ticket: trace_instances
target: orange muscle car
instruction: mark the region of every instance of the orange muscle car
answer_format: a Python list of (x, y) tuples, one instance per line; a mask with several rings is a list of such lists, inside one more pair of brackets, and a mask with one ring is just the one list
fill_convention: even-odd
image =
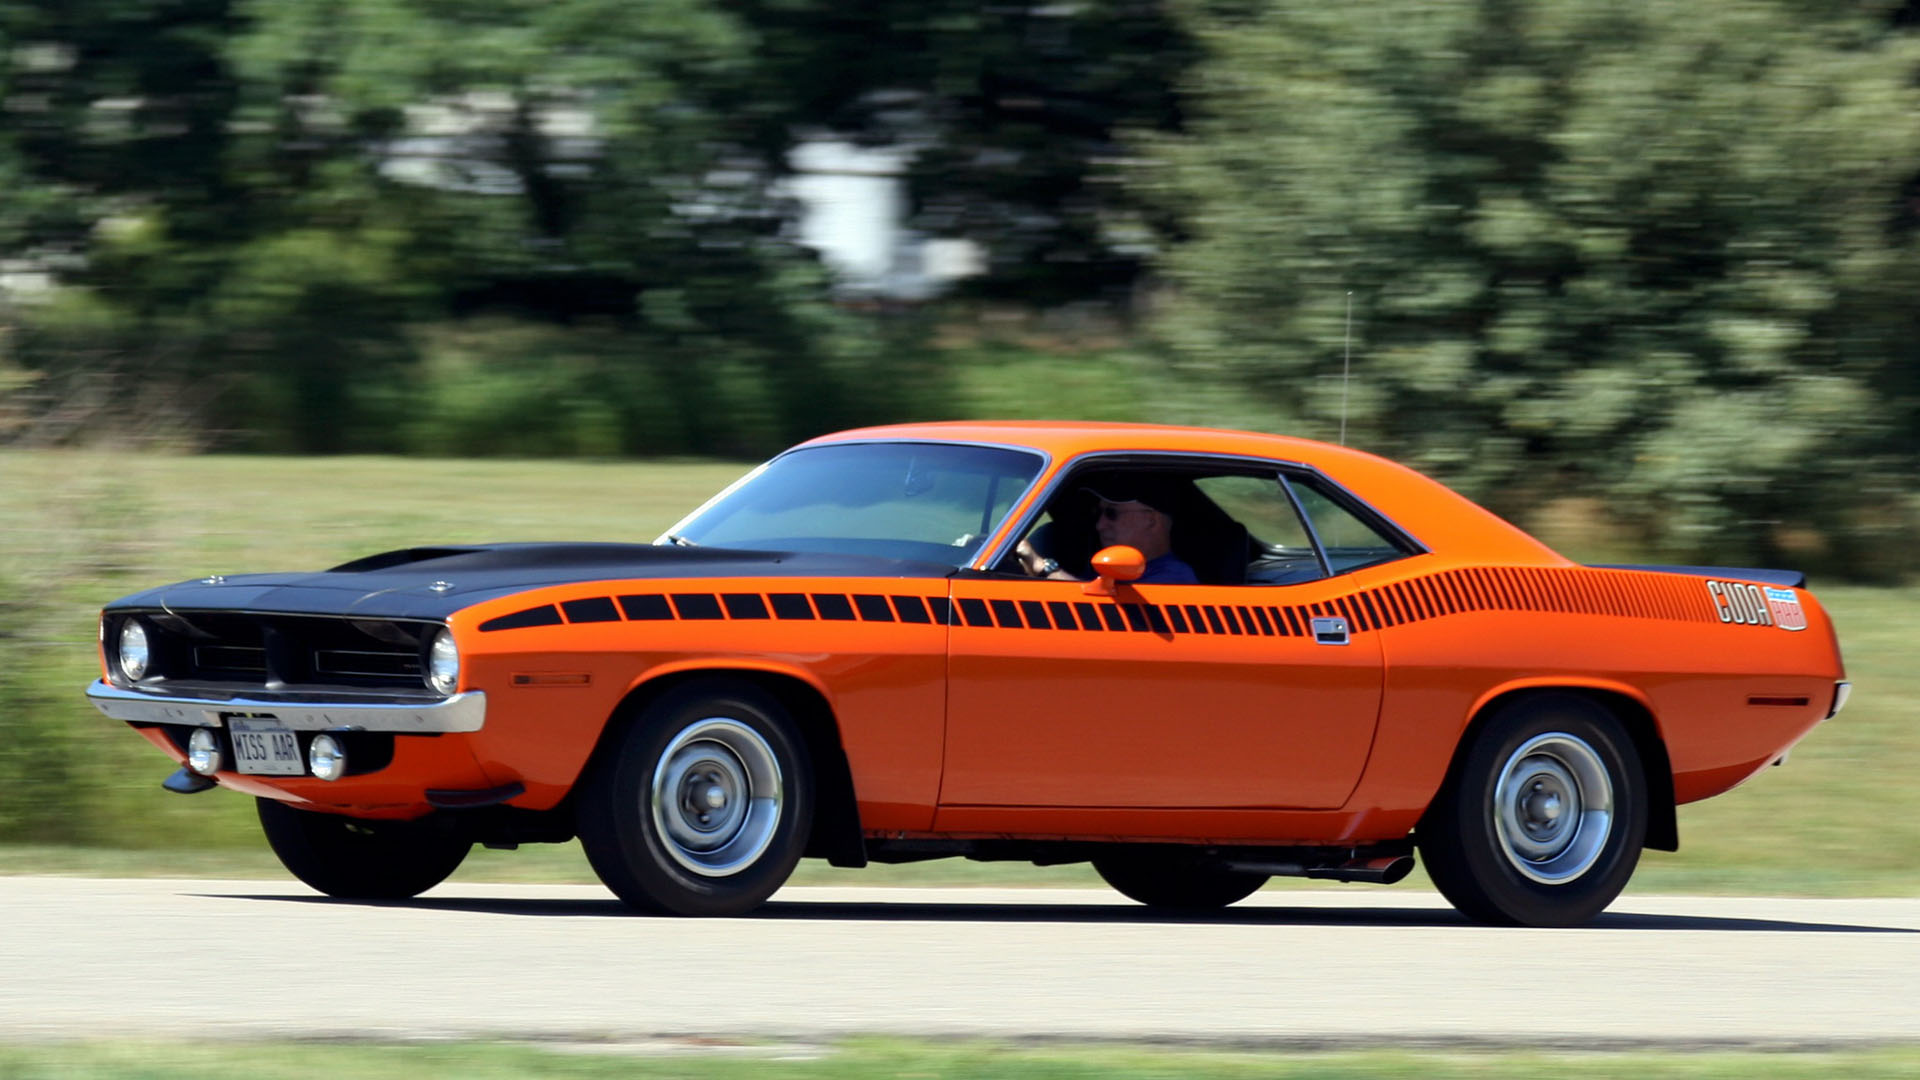
[(1746, 568), (1579, 566), (1436, 482), (1376, 456), (1328, 445), (1254, 433), (1091, 423), (950, 423), (864, 429), (814, 439), (757, 468), (651, 543), (420, 546), (312, 573), (217, 576), (134, 594), (107, 606), (99, 628), (104, 676), (87, 694), (183, 766), (164, 785), (180, 793), (220, 786), (255, 796), (267, 840), (294, 876), (335, 897), (408, 897), (443, 880), (472, 846), (579, 839), (604, 883), (636, 909), (683, 914), (735, 914), (762, 903), (806, 855), (848, 866), (943, 857), (1091, 864), (1117, 890), (1148, 905), (1195, 909), (1232, 904), (1275, 875), (1393, 883), (1420, 857), (1443, 894), (1469, 917), (1492, 923), (1563, 926), (1591, 919), (1621, 891), (1643, 847), (1676, 848), (1675, 806), (1724, 792), (1766, 767), (1844, 703), (1847, 687), (1831, 622), (1797, 573)]

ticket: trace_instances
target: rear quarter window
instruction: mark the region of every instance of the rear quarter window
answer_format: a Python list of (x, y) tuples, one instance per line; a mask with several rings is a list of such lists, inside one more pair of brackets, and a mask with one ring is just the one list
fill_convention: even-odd
[(1332, 574), (1339, 574), (1396, 560), (1410, 554), (1399, 542), (1374, 527), (1357, 514), (1336, 500), (1311, 480), (1292, 480), (1291, 487), (1321, 544)]

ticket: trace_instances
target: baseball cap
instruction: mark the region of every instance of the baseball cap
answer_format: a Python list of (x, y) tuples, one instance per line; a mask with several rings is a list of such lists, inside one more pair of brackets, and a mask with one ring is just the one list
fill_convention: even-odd
[(1185, 500), (1182, 486), (1178, 481), (1149, 474), (1115, 474), (1098, 478), (1094, 484), (1083, 486), (1082, 490), (1105, 502), (1114, 503), (1138, 502), (1165, 514), (1173, 515)]

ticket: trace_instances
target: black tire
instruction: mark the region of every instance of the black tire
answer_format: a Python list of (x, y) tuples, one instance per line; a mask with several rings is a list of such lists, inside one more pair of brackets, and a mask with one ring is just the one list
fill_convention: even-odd
[(286, 868), (298, 879), (326, 895), (347, 899), (401, 899), (412, 897), (440, 883), (461, 864), (471, 847), (470, 840), (454, 832), (418, 822), (372, 821), (298, 809), (274, 799), (257, 798), (257, 811), (269, 845)]
[(601, 880), (628, 905), (641, 911), (692, 916), (738, 915), (759, 906), (788, 879), (804, 849), (813, 817), (814, 781), (806, 746), (778, 701), (748, 683), (704, 679), (678, 687), (645, 708), (608, 744), (583, 781), (577, 803), (577, 830), (587, 857)]
[(1436, 887), (1456, 909), (1475, 921), (1496, 925), (1561, 927), (1587, 924), (1620, 894), (1636, 866), (1648, 826), (1647, 784), (1636, 746), (1617, 718), (1592, 700), (1568, 693), (1526, 697), (1501, 708), (1482, 728), (1418, 826), (1416, 838), (1421, 858)]
[(1196, 855), (1173, 851), (1137, 851), (1098, 856), (1091, 860), (1095, 870), (1112, 888), (1129, 898), (1153, 908), (1187, 911), (1211, 910), (1226, 907), (1250, 895), (1267, 882), (1269, 875), (1231, 870), (1207, 863)]

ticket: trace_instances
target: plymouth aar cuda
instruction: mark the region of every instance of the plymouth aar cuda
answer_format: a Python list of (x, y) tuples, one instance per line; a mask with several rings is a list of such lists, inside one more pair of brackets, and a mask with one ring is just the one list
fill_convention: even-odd
[[(1357, 450), (1255, 433), (1090, 423), (953, 423), (872, 428), (813, 439), (754, 470), (649, 545), (551, 543), (421, 547), (375, 555), (322, 572), (217, 576), (141, 592), (106, 606), (99, 630), (104, 673), (88, 697), (182, 765), (164, 785), (180, 793), (220, 786), (254, 796), (268, 842), (295, 877), (336, 897), (409, 897), (445, 879), (472, 846), (579, 839), (600, 878), (635, 909), (693, 915), (741, 913), (765, 901), (805, 855), (848, 866), (952, 856), (1049, 864), (1086, 860), (1121, 893), (1149, 905), (1193, 909), (1230, 905), (1275, 875), (1392, 883), (1420, 856), (1443, 895), (1470, 918), (1493, 923), (1560, 926), (1590, 920), (1622, 890), (1643, 848), (1677, 847), (1676, 806), (1725, 792), (1774, 762), (1844, 703), (1848, 691), (1831, 622), (1797, 573), (1746, 568), (1579, 566), (1429, 478)], [(1107, 542), (1130, 513), (1170, 535), (1171, 552)]]

